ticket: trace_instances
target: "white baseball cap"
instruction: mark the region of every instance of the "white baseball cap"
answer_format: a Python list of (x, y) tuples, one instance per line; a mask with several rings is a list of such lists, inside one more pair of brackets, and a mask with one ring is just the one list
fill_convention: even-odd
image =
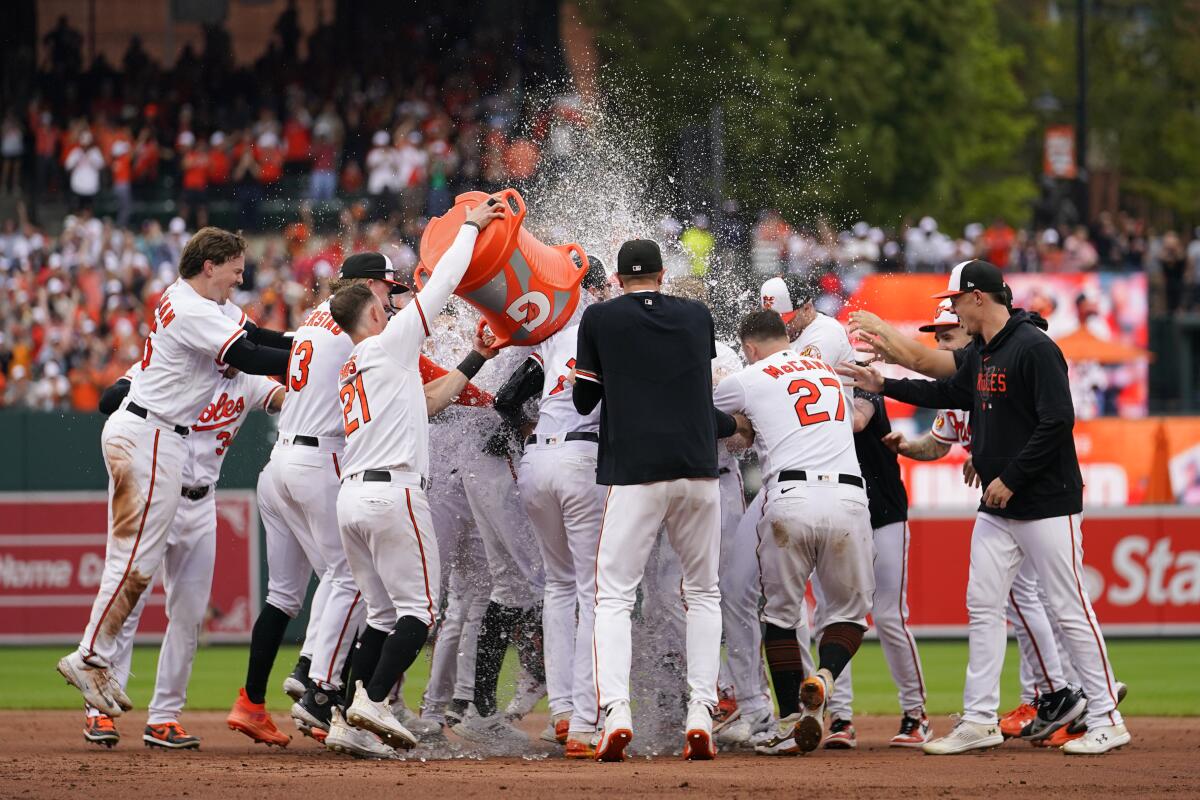
[(931, 332), (935, 332), (942, 328), (949, 327), (959, 327), (961, 323), (959, 317), (953, 310), (952, 302), (948, 297), (939, 303), (933, 320), (930, 324), (924, 325), (919, 327), (919, 331), (927, 333)]
[(785, 323), (789, 322), (793, 319), (798, 308), (813, 299), (813, 293), (804, 279), (797, 275), (788, 275), (784, 277), (774, 277), (767, 280), (763, 285), (760, 293), (762, 308), (778, 312)]

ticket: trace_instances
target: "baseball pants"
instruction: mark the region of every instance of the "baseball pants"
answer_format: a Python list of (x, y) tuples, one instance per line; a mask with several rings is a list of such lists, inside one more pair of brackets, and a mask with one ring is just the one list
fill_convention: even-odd
[(1030, 559), (1024, 559), (1017, 571), (1008, 595), (1007, 618), (1014, 630), (1020, 655), (1019, 670), (1022, 702), (1030, 704), (1043, 692), (1052, 692), (1064, 687), (1066, 682), (1053, 627), (1041, 599), (1034, 568)]
[(687, 629), (681, 561), (670, 545), (665, 530), (660, 528), (643, 573), (640, 589), (640, 608), (635, 606), (634, 624), (631, 629), (632, 650), (631, 665), (631, 702), (634, 707), (634, 722), (644, 743), (662, 737), (673, 740), (685, 718), (688, 693), (684, 649)]
[(595, 731), (598, 725), (591, 646), (594, 622), (596, 548), (604, 510), (605, 489), (596, 484), (597, 444), (586, 441), (565, 441), (560, 438), (556, 444), (541, 443), (527, 447), (517, 474), (521, 500), (531, 523), (544, 565), (543, 630), (547, 692), (551, 715), (571, 712), (570, 731), (583, 733)]
[[(203, 499), (193, 500), (182, 498), (169, 534), (163, 561), (162, 578), (166, 599), (167, 626), (160, 648), (153, 696), (149, 705), (148, 724), (160, 724), (178, 720), (186, 703), (186, 691), (205, 618), (208, 611), (216, 552), (216, 494), (211, 491)], [(127, 685), (134, 641), (139, 621), (152, 591), (148, 588), (126, 620), (119, 635), (114, 665), (114, 676), (123, 687)]]
[(340, 688), (342, 670), (357, 629), (361, 626), (365, 612), (339, 536), (337, 506), (340, 483), (336, 449), (288, 444), (279, 441), (258, 480), (258, 501), (265, 528), (269, 577), (267, 603), (293, 617), (298, 614), (304, 602), (311, 574), (315, 572), (325, 587), (322, 608), (313, 603), (314, 624), (311, 620), (304, 648), (312, 654), (309, 678), (331, 689)]
[(492, 581), (491, 601), (510, 608), (531, 609), (542, 601), (545, 585), (544, 573), (541, 556), (527, 516), (521, 506), (517, 490), (515, 464), (509, 459), (478, 453), (464, 468), (463, 485), (467, 501), (482, 540)]
[(98, 592), (79, 646), (80, 653), (93, 661), (111, 664), (117, 652), (118, 637), (127, 618), (149, 586), (163, 559), (170, 530), (181, 500), (182, 470), (189, 453), (185, 439), (170, 428), (160, 428), (122, 408), (111, 415), (104, 425), (101, 438), (103, 455), (109, 478), (108, 529), (104, 567)]
[(401, 617), (414, 617), (432, 628), (437, 616), (436, 599), (440, 591), (440, 560), (429, 504), (418, 475), (392, 472), (392, 482), (363, 482), (353, 475), (343, 483), (337, 502), (337, 514), (347, 560), (366, 605), (366, 624), (379, 631), (390, 632)]
[(769, 709), (771, 701), (761, 654), (762, 631), (759, 616), (759, 604), (761, 593), (757, 555), (757, 525), (761, 515), (761, 506), (747, 508), (740, 471), (736, 464), (719, 477), (722, 523), (719, 581), (724, 636), (726, 648), (723, 670), (736, 695), (739, 709), (747, 715)]
[(1116, 683), (1102, 634), (1083, 582), (1082, 539), (1079, 515), (1033, 520), (1012, 520), (981, 512), (977, 517), (972, 537), (967, 603), (969, 619), (969, 657), (964, 694), (964, 719), (981, 724), (996, 724), (1000, 677), (1006, 646), (1005, 607), (1007, 597), (1023, 559), (1029, 560), (1045, 593), (1048, 612), (1062, 631), (1064, 642), (1088, 701), (1086, 720), (1089, 727), (1121, 724), (1121, 714), (1116, 708)]
[[(908, 627), (908, 607), (907, 603), (909, 531), (908, 522), (898, 522), (873, 529), (872, 536), (875, 552), (873, 567), (875, 586), (872, 607), (872, 618), (892, 679), (898, 690), (898, 698), (901, 711), (917, 719), (923, 714), (926, 698), (922, 667), (916, 643)], [(831, 716), (836, 719), (852, 720), (853, 682), (849, 664), (839, 677), (834, 697), (829, 704)]]
[(631, 658), (631, 614), (636, 594), (659, 527), (665, 524), (669, 540), (681, 563), (687, 623), (686, 657), (690, 699), (715, 707), (720, 657), (721, 621), (718, 564), (720, 548), (720, 497), (717, 479), (681, 479), (651, 483), (610, 487), (597, 552), (597, 579), (593, 651), (597, 686), (596, 706), (603, 709), (615, 702), (629, 700), (629, 678)]

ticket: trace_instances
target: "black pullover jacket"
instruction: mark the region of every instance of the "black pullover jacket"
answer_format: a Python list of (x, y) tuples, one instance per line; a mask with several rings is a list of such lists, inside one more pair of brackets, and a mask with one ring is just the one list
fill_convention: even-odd
[(986, 345), (977, 337), (973, 346), (965, 347), (958, 371), (951, 378), (935, 381), (886, 378), (882, 394), (907, 403), (930, 408), (954, 408), (972, 411), (972, 459), (984, 489), (998, 476), (1014, 494), (1004, 509), (980, 506), (979, 510), (1000, 517), (1021, 520), (1051, 518), (1079, 513), (1082, 508), (1082, 480), (1072, 434), (1074, 415), (1066, 362), (1056, 343), (1044, 332), (1045, 321), (1018, 308), (998, 334)]

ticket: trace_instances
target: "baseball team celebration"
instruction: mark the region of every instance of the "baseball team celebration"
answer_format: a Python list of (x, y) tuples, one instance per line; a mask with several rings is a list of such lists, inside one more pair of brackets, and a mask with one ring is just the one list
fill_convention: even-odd
[(1192, 0), (880, 0), (653, 3), (646, 0), (465, 0), (12, 0), (0, 36), (0, 431), (10, 454), (0, 475), (0, 796), (56, 799), (90, 791), (212, 798), (338, 793), (683, 796), (700, 791), (785, 797), (820, 787), (857, 796), (1200, 796), (1194, 738), (1200, 707), (1200, 195), (1200, 7)]

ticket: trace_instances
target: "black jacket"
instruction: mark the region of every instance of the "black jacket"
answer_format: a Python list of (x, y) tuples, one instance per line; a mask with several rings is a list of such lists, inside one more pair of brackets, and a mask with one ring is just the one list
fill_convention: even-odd
[(985, 345), (979, 340), (968, 349), (955, 376), (938, 381), (886, 379), (882, 393), (898, 400), (930, 408), (971, 409), (972, 459), (985, 489), (997, 476), (1014, 493), (1005, 510), (980, 506), (980, 510), (1001, 517), (1020, 520), (1048, 518), (1079, 513), (1082, 507), (1082, 480), (1072, 434), (1074, 415), (1066, 363), (1059, 347), (1044, 333), (1044, 320), (1018, 309), (999, 333)]

